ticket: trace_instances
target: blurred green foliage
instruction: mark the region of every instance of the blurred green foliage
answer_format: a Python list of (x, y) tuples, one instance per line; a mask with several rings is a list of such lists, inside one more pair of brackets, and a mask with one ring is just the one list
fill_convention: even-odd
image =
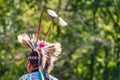
[[(61, 42), (63, 50), (61, 55), (60, 55), (58, 60), (55, 64), (55, 66), (51, 74), (61, 80), (120, 80), (120, 13), (120, 0), (0, 0), (0, 80), (18, 80), (20, 76), (26, 73), (26, 63), (27, 59), (26, 55), (31, 51), (17, 41), (17, 36), (22, 33), (25, 32), (32, 33), (36, 33), (37, 25), (38, 25), (39, 17), (42, 11), (46, 9), (52, 9), (56, 11), (64, 20), (68, 22), (69, 26), (67, 27), (63, 27), (56, 23), (54, 23), (54, 25), (51, 31), (48, 41), (50, 42), (54, 42), (58, 41)], [(47, 29), (49, 24), (49, 20), (47, 16), (43, 17), (42, 26), (42, 38), (44, 38)]]

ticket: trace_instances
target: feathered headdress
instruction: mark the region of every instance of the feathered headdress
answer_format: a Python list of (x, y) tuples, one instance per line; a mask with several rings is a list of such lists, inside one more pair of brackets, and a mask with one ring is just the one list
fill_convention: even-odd
[(39, 70), (41, 73), (41, 67), (49, 74), (51, 71), (53, 67), (53, 63), (57, 60), (57, 56), (61, 53), (61, 47), (60, 43), (50, 43), (45, 41), (47, 40), (50, 30), (50, 29), (52, 25), (52, 22), (50, 25), (46, 34), (45, 38), (43, 39), (44, 40), (40, 39), (40, 33), (41, 25), (42, 17), (45, 12), (51, 17), (53, 17), (53, 18), (58, 20), (59, 23), (63, 26), (67, 26), (67, 23), (61, 18), (52, 10), (46, 10), (48, 11), (43, 11), (41, 14), (39, 23), (37, 31), (37, 34), (27, 34), (25, 33), (18, 36), (18, 41), (23, 44), (28, 46), (31, 50), (31, 51), (35, 51), (37, 52), (39, 56), (39, 60), (38, 60), (41, 65), (40, 67), (39, 65)]

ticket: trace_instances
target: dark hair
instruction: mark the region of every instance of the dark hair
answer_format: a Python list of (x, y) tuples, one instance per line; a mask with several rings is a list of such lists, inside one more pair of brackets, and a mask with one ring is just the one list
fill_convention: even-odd
[(28, 57), (28, 59), (33, 67), (34, 68), (38, 67), (38, 53), (36, 51), (32, 51)]
[[(34, 51), (32, 51), (28, 57), (28, 59), (33, 67), (33, 68), (37, 68), (38, 66), (38, 61), (39, 57), (38, 56), (38, 52)], [(46, 79), (46, 80), (50, 80), (49, 74), (45, 71)], [(41, 58), (42, 60), (42, 56), (41, 54)], [(40, 63), (41, 63), (41, 62), (40, 61)], [(47, 65), (48, 65), (48, 64), (47, 63)]]

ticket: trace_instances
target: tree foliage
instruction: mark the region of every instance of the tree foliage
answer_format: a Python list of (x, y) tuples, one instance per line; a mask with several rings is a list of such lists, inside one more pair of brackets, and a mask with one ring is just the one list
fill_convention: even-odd
[[(64, 20), (68, 22), (69, 25), (67, 27), (63, 27), (58, 24), (54, 20), (54, 24), (51, 30), (50, 35), (48, 41), (50, 42), (54, 42), (58, 41), (61, 42), (63, 50), (61, 55), (60, 55), (58, 60), (55, 64), (55, 66), (51, 74), (61, 80), (120, 80), (120, 13), (119, 15), (120, 11), (119, 12), (120, 6), (120, 0), (0, 0), (0, 55), (0, 80), (18, 80), (18, 78), (22, 75), (26, 73), (26, 68), (27, 54), (31, 51), (24, 46), (18, 43), (17, 38), (18, 35), (24, 32), (32, 33), (36, 33), (36, 30), (38, 25), (39, 17), (41, 13), (41, 11), (48, 9), (52, 9), (56, 11)], [(42, 38), (44, 38), (47, 28), (48, 30), (49, 20), (48, 16), (44, 16), (43, 18), (42, 25)]]

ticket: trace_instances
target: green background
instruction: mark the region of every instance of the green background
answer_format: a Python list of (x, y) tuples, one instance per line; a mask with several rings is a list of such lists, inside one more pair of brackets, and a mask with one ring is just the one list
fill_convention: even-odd
[[(36, 33), (36, 31), (39, 21), (39, 17), (42, 11), (47, 9), (51, 9), (55, 11), (58, 14), (69, 24), (66, 28), (61, 26), (55, 21), (50, 33), (49, 37), (47, 41), (50, 42), (60, 42), (62, 45), (62, 54), (58, 57), (58, 61), (55, 64), (55, 66), (51, 74), (52, 75), (56, 77), (60, 80), (120, 80), (120, 0), (0, 0), (0, 80), (18, 80), (22, 75), (27, 73), (26, 70), (27, 55), (31, 52), (30, 51), (26, 46), (20, 44), (17, 40), (17, 36), (20, 34), (25, 32), (30, 33)], [(48, 16), (44, 15), (42, 21), (42, 32), (41, 30), (42, 35), (41, 36), (43, 40), (44, 38), (49, 25), (50, 20)]]

